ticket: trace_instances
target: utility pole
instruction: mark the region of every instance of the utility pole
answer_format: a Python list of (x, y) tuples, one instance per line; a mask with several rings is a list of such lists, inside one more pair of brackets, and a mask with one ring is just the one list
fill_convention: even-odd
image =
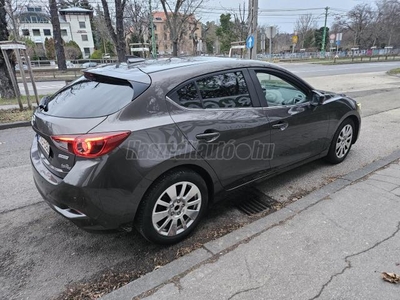
[(156, 47), (155, 39), (154, 26), (153, 20), (152, 5), (152, 0), (149, 0), (150, 19), (151, 32), (152, 52), (152, 58), (155, 59), (157, 58)]
[(257, 44), (258, 46), (257, 37), (258, 17), (258, 0), (249, 0), (249, 36), (253, 34), (254, 40), (254, 44), (253, 48), (249, 51), (250, 55), (249, 58), (252, 59), (256, 59), (257, 51)]
[(326, 32), (327, 20), (329, 7), (326, 7), (325, 10), (326, 11), (325, 14), (325, 21), (323, 33), (322, 42), (321, 52), (323, 56), (324, 57), (325, 57), (325, 53), (326, 37)]

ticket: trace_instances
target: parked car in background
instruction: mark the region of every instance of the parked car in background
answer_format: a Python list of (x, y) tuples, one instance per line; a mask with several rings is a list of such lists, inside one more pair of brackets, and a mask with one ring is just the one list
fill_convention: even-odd
[(71, 61), (67, 61), (66, 64), (67, 68), (74, 68), (75, 66)]
[[(19, 64), (16, 64), (15, 66), (15, 70), (18, 71), (20, 71), (20, 67)], [(28, 66), (27, 65), (23, 63), (23, 68), (24, 70), (28, 70)]]
[(155, 243), (168, 244), (175, 243), (187, 237), (196, 227), (210, 205), (224, 197), (216, 197), (258, 180), (267, 178), (322, 157), (336, 165), (344, 160), (358, 137), (361, 125), (360, 104), (348, 96), (317, 90), (295, 75), (280, 67), (260, 61), (219, 58), (195, 57), (197, 58), (153, 60), (131, 64), (109, 65), (84, 71), (84, 76), (51, 96), (42, 100), (32, 119), (32, 126), (36, 133), (30, 153), (35, 183), (40, 193), (52, 209), (84, 229), (97, 230), (136, 227), (145, 238)]
[(95, 62), (87, 62), (82, 64), (82, 68), (87, 68), (96, 67), (97, 65), (97, 63)]

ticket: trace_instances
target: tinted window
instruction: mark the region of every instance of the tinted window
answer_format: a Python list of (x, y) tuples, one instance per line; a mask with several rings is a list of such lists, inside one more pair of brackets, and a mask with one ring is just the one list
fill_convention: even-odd
[(198, 92), (194, 83), (195, 82), (192, 82), (184, 86), (171, 95), (171, 97), (174, 101), (183, 106), (189, 108), (202, 108), (202, 104), (200, 99), (198, 95)]
[(108, 83), (86, 80), (82, 80), (59, 92), (52, 96), (48, 105), (48, 109), (47, 114), (54, 116), (61, 117), (81, 118), (90, 117), (97, 117), (111, 114), (119, 110), (133, 100), (134, 91), (131, 85), (127, 81), (125, 84), (115, 83)]
[(291, 105), (308, 101), (306, 95), (296, 87), (282, 79), (276, 76), (267, 73), (261, 72), (257, 72), (257, 77), (260, 83), (265, 99), (269, 106)]
[(242, 72), (232, 72), (228, 73), (215, 75), (197, 80), (196, 82), (203, 100), (203, 108), (226, 108), (247, 107), (251, 107), (252, 105), (249, 95), (248, 89)]

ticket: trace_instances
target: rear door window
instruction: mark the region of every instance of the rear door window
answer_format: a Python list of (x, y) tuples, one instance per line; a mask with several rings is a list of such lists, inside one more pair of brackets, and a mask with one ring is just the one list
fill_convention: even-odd
[(248, 89), (242, 72), (238, 71), (215, 75), (197, 80), (196, 83), (199, 89), (203, 103), (204, 108), (208, 109), (217, 108), (232, 108), (251, 107), (252, 103), (250, 98)]
[(172, 92), (169, 96), (172, 100), (184, 107), (191, 108), (218, 109), (251, 107), (253, 106), (243, 72), (239, 71), (230, 71), (230, 72), (208, 76), (192, 81)]
[[(58, 117), (83, 118), (105, 116), (116, 112), (133, 100), (134, 96), (138, 96), (138, 93), (135, 93), (134, 88), (128, 81), (120, 81), (116, 80), (109, 82), (101, 82), (83, 79), (60, 91), (52, 96), (48, 104), (46, 114)], [(136, 83), (140, 86), (137, 87), (139, 94), (144, 91), (142, 84)]]

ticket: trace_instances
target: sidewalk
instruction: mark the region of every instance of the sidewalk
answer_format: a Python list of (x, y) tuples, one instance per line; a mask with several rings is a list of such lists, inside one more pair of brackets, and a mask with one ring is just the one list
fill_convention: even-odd
[(150, 299), (286, 299), (400, 299), (400, 286), (386, 282), (381, 279), (381, 272), (393, 272), (400, 274), (400, 166), (398, 159), (400, 155), (400, 149), (391, 155), (343, 177), (314, 192), (277, 212), (272, 214), (214, 241), (207, 243), (201, 248), (107, 295), (102, 299), (132, 299), (136, 297)]

